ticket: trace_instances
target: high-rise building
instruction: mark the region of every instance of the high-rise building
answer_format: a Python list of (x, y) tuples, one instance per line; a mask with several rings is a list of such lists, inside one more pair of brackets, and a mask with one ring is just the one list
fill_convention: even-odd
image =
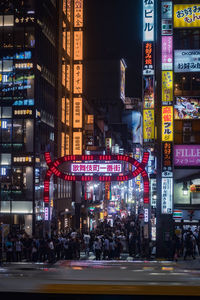
[[(0, 215), (0, 222), (11, 225), (11, 229), (24, 229), (29, 234), (35, 233), (36, 223), (38, 230), (42, 231), (44, 216), (43, 191), (43, 182), (46, 166), (44, 160), (44, 151), (50, 151), (54, 156), (55, 152), (54, 146), (56, 118), (57, 68), (57, 27), (55, 23), (58, 17), (55, 1), (16, 0), (18, 1), (1, 1), (0, 6), (0, 116), (0, 178), (1, 182)], [(53, 185), (52, 187), (51, 200), (53, 200)]]

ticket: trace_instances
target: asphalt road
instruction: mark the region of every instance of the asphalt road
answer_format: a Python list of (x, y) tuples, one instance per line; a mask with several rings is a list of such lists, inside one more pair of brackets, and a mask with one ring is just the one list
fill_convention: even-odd
[(60, 261), (53, 265), (21, 263), (4, 264), (0, 269), (0, 292), (46, 293), (53, 294), (78, 294), (82, 295), (86, 294), (107, 295), (181, 295), (185, 296), (190, 295), (200, 296), (200, 259), (176, 262), (160, 261), (65, 261)]

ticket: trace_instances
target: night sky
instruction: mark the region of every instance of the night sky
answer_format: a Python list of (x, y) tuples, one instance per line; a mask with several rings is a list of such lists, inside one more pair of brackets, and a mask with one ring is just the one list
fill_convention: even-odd
[(135, 97), (141, 97), (141, 64), (142, 54), (141, 50), (142, 28), (142, 0), (85, 0), (85, 39), (86, 37), (85, 57), (87, 60), (94, 59), (111, 59), (115, 58), (117, 59), (124, 58), (127, 64), (126, 79), (126, 96)]

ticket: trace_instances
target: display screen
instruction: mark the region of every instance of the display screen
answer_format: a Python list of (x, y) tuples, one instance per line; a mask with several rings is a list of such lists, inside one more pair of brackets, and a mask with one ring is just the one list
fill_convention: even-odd
[(174, 118), (177, 119), (200, 119), (200, 97), (176, 97), (176, 102), (174, 106)]

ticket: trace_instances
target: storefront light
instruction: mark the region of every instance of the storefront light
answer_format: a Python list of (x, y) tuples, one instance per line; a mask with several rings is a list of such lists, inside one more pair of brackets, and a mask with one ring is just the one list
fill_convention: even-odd
[(186, 196), (188, 195), (188, 191), (187, 182), (183, 182), (183, 186), (182, 191), (183, 191), (183, 195)]

